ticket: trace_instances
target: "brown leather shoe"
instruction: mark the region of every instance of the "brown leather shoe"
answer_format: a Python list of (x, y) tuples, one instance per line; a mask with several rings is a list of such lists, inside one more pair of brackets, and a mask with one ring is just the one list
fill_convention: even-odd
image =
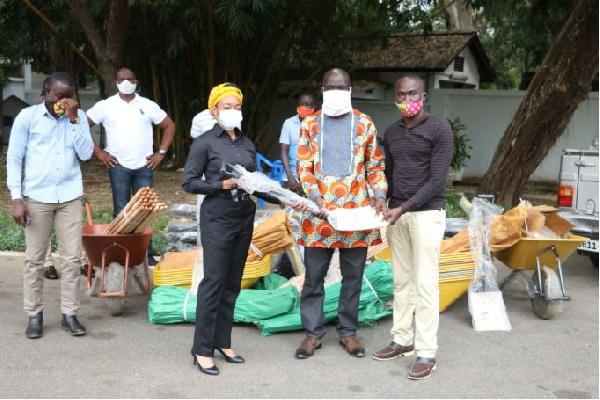
[(393, 341), (389, 345), (373, 354), (373, 358), (376, 360), (383, 361), (391, 360), (401, 356), (410, 356), (414, 354), (414, 345), (406, 346), (402, 346)]
[(310, 357), (314, 355), (316, 349), (321, 349), (321, 342), (316, 337), (306, 336), (295, 353), (295, 357), (299, 359), (305, 359)]
[(365, 353), (365, 349), (361, 344), (356, 338), (355, 336), (344, 337), (340, 338), (339, 344), (344, 347), (345, 350), (351, 355), (357, 357), (364, 357)]
[(416, 361), (411, 367), (409, 371), (408, 378), (416, 380), (425, 379), (431, 377), (432, 371), (436, 369), (436, 359), (434, 358), (417, 357)]

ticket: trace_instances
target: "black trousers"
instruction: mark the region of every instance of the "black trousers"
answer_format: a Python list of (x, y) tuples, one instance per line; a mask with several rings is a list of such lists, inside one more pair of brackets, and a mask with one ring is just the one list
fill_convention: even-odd
[(205, 199), (201, 207), (201, 240), (203, 248), (204, 266), (204, 277), (198, 286), (195, 330), (192, 350), (193, 354), (203, 356), (212, 356), (214, 348), (231, 348), (231, 335), (235, 302), (240, 292), (240, 285), (251, 239), (256, 208), (255, 203), (251, 200), (235, 202), (229, 197), (212, 196)]
[[(301, 295), (301, 319), (307, 335), (320, 339), (325, 335), (323, 304), (324, 300), (324, 279), (326, 275), (335, 249), (329, 248), (323, 248), (305, 247), (304, 259), (305, 265), (305, 280)], [(342, 277), (342, 283), (338, 307), (338, 323), (336, 327), (337, 332), (340, 337), (354, 336), (358, 327), (358, 307), (367, 252), (367, 247), (360, 248), (339, 249), (340, 257), (340, 265)]]

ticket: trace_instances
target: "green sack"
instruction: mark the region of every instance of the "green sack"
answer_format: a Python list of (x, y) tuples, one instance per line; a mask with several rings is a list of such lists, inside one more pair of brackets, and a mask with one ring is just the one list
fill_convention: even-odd
[[(392, 310), (387, 308), (385, 302), (393, 297), (393, 282), (390, 263), (383, 261), (376, 261), (367, 267), (364, 274), (359, 304), (359, 322), (361, 326), (372, 326), (375, 321), (392, 314)], [(300, 316), (300, 309), (297, 307), (289, 313), (273, 318), (254, 322), (262, 331), (262, 335), (267, 336), (279, 332), (303, 329)], [(337, 282), (326, 288), (323, 309), (326, 323), (336, 319), (341, 286), (341, 282)]]
[(299, 297), (296, 289), (292, 286), (288, 286), (284, 288), (272, 290), (242, 290), (236, 302), (234, 313), (234, 322), (241, 322), (252, 323), (255, 321), (272, 318), (290, 311), (296, 307)]
[(278, 288), (289, 281), (286, 278), (278, 274), (274, 273), (270, 273), (260, 279), (254, 287), (255, 290), (273, 290)]
[[(234, 311), (234, 322), (243, 322), (250, 323), (259, 320), (272, 318), (293, 310), (297, 305), (299, 296), (296, 289), (292, 286), (280, 289), (276, 288), (288, 280), (275, 274), (271, 274), (263, 278), (262, 287), (275, 289), (269, 290), (242, 289), (237, 300)], [(176, 286), (162, 286), (154, 289), (148, 304), (148, 317), (150, 323), (159, 324), (165, 324), (185, 322), (195, 322), (197, 297), (190, 294), (189, 290)]]

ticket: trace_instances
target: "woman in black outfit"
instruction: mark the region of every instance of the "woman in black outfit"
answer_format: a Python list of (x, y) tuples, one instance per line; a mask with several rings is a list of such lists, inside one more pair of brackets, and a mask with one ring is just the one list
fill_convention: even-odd
[[(256, 171), (256, 151), (254, 143), (240, 131), (242, 118), (241, 109), (243, 96), (236, 84), (226, 83), (212, 89), (208, 103), (209, 109), (215, 118), (215, 126), (195, 139), (191, 147), (183, 175), (183, 188), (186, 192), (207, 195), (201, 206), (200, 227), (204, 258), (204, 277), (198, 286), (196, 320), (192, 354), (200, 371), (210, 375), (219, 375), (219, 370), (212, 359), (215, 348), (223, 355), (227, 363), (244, 363), (244, 359), (231, 349), (231, 335), (235, 302), (239, 294), (243, 270), (252, 236), (256, 206), (247, 193), (237, 187), (236, 180), (224, 172), (226, 164), (239, 164), (251, 172)], [(268, 202), (279, 203), (277, 199), (264, 195), (258, 195)], [(303, 205), (294, 203), (293, 208), (303, 210), (307, 208)]]

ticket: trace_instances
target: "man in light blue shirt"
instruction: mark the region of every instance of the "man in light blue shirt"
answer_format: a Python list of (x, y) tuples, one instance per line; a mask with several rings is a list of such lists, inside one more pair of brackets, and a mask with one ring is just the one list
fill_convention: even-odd
[(314, 114), (315, 96), (311, 93), (307, 92), (300, 94), (297, 105), (297, 115), (291, 117), (285, 120), (282, 129), (279, 141), (281, 145), (281, 159), (285, 170), (287, 183), (287, 188), (295, 192), (301, 192), (301, 187), (298, 181), (297, 170), (297, 154), (299, 143), (299, 137), (301, 121), (309, 115)]
[(93, 152), (93, 143), (85, 114), (73, 98), (74, 82), (69, 74), (62, 72), (55, 72), (49, 76), (49, 91), (45, 102), (23, 109), (15, 119), (11, 133), (7, 156), (7, 185), (11, 193), (14, 221), (25, 228), (26, 250), (26, 260), (24, 270), (24, 308), (30, 318), (26, 333), (27, 338), (40, 338), (43, 333), (43, 264), (53, 222), (58, 237), (61, 275), (61, 299), (62, 325), (72, 336), (85, 335), (87, 330), (78, 322), (76, 315), (79, 308), (79, 286), (81, 239), (81, 223), (83, 184), (78, 160), (89, 160)]

